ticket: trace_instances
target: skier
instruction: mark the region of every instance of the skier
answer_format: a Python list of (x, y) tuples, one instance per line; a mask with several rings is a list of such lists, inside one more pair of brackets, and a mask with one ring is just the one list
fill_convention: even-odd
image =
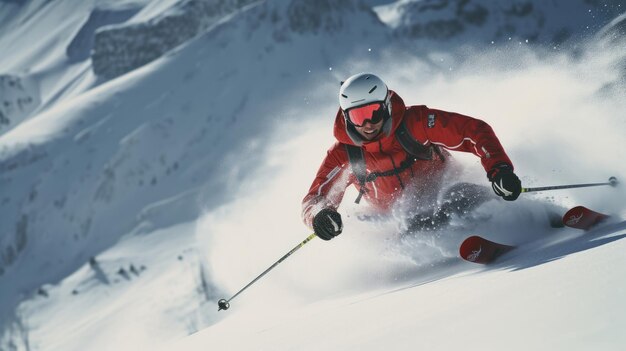
[(484, 186), (466, 183), (455, 184), (446, 191), (441, 201), (437, 201), (443, 185), (444, 176), (452, 169), (452, 158), (448, 150), (471, 152), (479, 157), (495, 194), (508, 201), (516, 200), (521, 192), (521, 182), (514, 172), (513, 165), (490, 126), (481, 120), (455, 113), (432, 109), (424, 105), (406, 106), (400, 96), (392, 90), (375, 74), (361, 73), (350, 77), (340, 86), (339, 97), (340, 108), (336, 115), (334, 126), (334, 135), (337, 141), (328, 151), (302, 204), (302, 219), (321, 239), (329, 240), (341, 233), (343, 229), (341, 216), (337, 211), (347, 187), (353, 183), (359, 192), (357, 203), (363, 198), (379, 213), (387, 214), (399, 208), (407, 207), (408, 230), (432, 229), (446, 223), (452, 213), (475, 207), (488, 199)]

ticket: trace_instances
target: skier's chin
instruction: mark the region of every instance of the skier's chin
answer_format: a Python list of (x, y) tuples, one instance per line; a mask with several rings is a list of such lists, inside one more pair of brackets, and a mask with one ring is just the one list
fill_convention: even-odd
[(380, 129), (375, 129), (377, 130), (373, 130), (370, 132), (363, 131), (360, 133), (364, 139), (368, 140), (372, 140), (376, 138), (380, 133)]

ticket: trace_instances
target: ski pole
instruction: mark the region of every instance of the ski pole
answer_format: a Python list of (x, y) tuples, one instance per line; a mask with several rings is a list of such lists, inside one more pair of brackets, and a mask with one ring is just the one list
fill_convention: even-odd
[(218, 311), (223, 310), (227, 310), (230, 306), (230, 302), (237, 296), (257, 281), (275, 267), (307, 243), (315, 237), (317, 236), (314, 232), (313, 234), (309, 235), (306, 239), (296, 246), (271, 266), (240, 290), (228, 300), (224, 299), (220, 299), (218, 302)]
[(551, 190), (567, 189), (576, 188), (589, 187), (609, 185), (613, 187), (617, 186), (618, 182), (616, 177), (610, 177), (608, 182), (600, 183), (578, 184), (565, 185), (555, 186), (537, 187), (533, 188), (522, 188), (522, 193)]

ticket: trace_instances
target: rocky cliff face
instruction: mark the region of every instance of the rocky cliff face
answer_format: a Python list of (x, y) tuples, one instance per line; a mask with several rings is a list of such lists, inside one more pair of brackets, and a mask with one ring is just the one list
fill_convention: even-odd
[(18, 124), (24, 119), (40, 105), (40, 99), (37, 85), (30, 79), (15, 75), (0, 75), (0, 134), (12, 127)]
[(96, 31), (100, 28), (109, 25), (125, 22), (141, 10), (141, 6), (131, 3), (125, 6), (108, 8), (106, 7), (96, 7), (76, 34), (66, 50), (67, 56), (71, 62), (81, 61), (87, 59), (91, 56), (91, 52), (94, 46), (94, 36)]
[(396, 35), (419, 40), (429, 40), (433, 42), (482, 43), (501, 42), (509, 40), (522, 40), (537, 44), (558, 45), (566, 42), (571, 39), (579, 39), (585, 36), (590, 36), (625, 10), (619, 0), (597, 1), (593, 0), (551, 1), (520, 0), (501, 2), (486, 0), (425, 0), (398, 3), (382, 7), (392, 11), (398, 15), (393, 19)]
[(321, 0), (317, 1), (293, 0), (287, 8), (287, 13), (289, 26), (289, 30), (301, 34), (307, 33), (330, 32), (339, 30), (346, 26), (345, 22), (351, 20), (349, 15), (353, 13), (367, 11), (371, 12), (370, 8), (357, 1), (349, 0)]
[(160, 57), (165, 53), (190, 39), (220, 19), (237, 10), (256, 1), (254, 0), (221, 0), (217, 1), (199, 0), (184, 0), (175, 4), (166, 11), (145, 22), (107, 26), (97, 31), (95, 35), (95, 42), (92, 56), (94, 72), (99, 76), (109, 79), (119, 76), (154, 60)]

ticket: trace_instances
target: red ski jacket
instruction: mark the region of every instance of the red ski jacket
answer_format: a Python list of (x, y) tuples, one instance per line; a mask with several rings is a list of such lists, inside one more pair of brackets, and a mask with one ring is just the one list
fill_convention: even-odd
[[(491, 127), (481, 120), (455, 113), (432, 109), (424, 105), (407, 107), (399, 96), (391, 90), (392, 116), (384, 125), (380, 137), (371, 141), (363, 141), (353, 127), (346, 124), (341, 109), (337, 113), (334, 126), (334, 135), (337, 141), (328, 151), (302, 204), (302, 215), (304, 223), (311, 228), (314, 216), (323, 208), (337, 209), (348, 186), (354, 184), (368, 202), (381, 213), (388, 212), (401, 195), (410, 190), (418, 201), (420, 197), (432, 196), (433, 191), (438, 192), (444, 172), (451, 156), (444, 149), (474, 153), (481, 158), (481, 163), (487, 172), (500, 163), (512, 164)], [(401, 165), (409, 156), (393, 134), (403, 120), (411, 136), (426, 146), (443, 146), (439, 158), (437, 154), (430, 160), (417, 160), (409, 167), (402, 169)], [(393, 175), (378, 177), (361, 185), (351, 168), (346, 144), (358, 146), (362, 148), (367, 173), (379, 172), (400, 171)]]

